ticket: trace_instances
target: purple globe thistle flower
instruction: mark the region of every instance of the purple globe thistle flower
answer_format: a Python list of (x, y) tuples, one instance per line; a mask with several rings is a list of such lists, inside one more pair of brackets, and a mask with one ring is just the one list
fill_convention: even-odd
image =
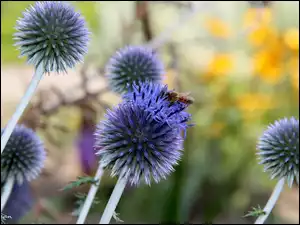
[(100, 162), (103, 167), (112, 169), (112, 176), (118, 176), (128, 178), (131, 184), (138, 185), (143, 181), (150, 186), (152, 177), (156, 183), (168, 176), (174, 169), (173, 167), (177, 164), (182, 154), (184, 138), (180, 132), (187, 127), (187, 123), (190, 117), (183, 113), (184, 107), (179, 103), (170, 104), (166, 96), (167, 89), (165, 85), (149, 83), (141, 83), (140, 86), (134, 85), (134, 90), (129, 94), (125, 96), (125, 101), (117, 106), (114, 110), (110, 111), (106, 114), (106, 120), (102, 121), (97, 127), (95, 134), (96, 138), (95, 146), (96, 150), (101, 149), (97, 153), (100, 157)]
[(94, 129), (87, 127), (85, 127), (80, 130), (79, 136), (77, 141), (77, 145), (79, 150), (79, 156), (82, 169), (84, 173), (89, 175), (93, 172), (97, 165), (97, 160), (94, 149), (95, 140), (94, 137)]
[(273, 124), (271, 124), (261, 137), (258, 144), (257, 149), (259, 150), (258, 154), (260, 157), (260, 164), (263, 164), (265, 171), (269, 171), (271, 174), (271, 179), (275, 178), (286, 178), (288, 185), (291, 187), (295, 179), (299, 186), (299, 121), (293, 117), (289, 119), (285, 118), (277, 121)]
[(148, 80), (154, 82), (158, 82), (162, 80), (162, 76), (164, 72), (164, 67), (162, 63), (158, 58), (156, 54), (151, 50), (146, 48), (140, 47), (135, 47), (132, 46), (123, 48), (116, 52), (114, 56), (110, 60), (106, 67), (106, 75), (109, 81), (109, 84), (112, 90), (120, 94), (126, 93), (129, 89), (130, 91), (134, 82), (140, 81), (144, 81)]
[(89, 39), (89, 33), (85, 25), (85, 20), (82, 18), (80, 13), (75, 12), (72, 6), (65, 2), (47, 1), (42, 2), (37, 2), (23, 13), (23, 18), (18, 20), (16, 28), (18, 32), (15, 35), (16, 45), (20, 46), (21, 56), (27, 56), (28, 63), (33, 64), (36, 68), (41, 62), (46, 72), (54, 71), (59, 72), (65, 72), (67, 68), (73, 68), (77, 62), (83, 60), (83, 56), (87, 51), (87, 46)]
[(20, 186), (24, 181), (30, 181), (36, 178), (40, 173), (43, 167), (46, 154), (42, 143), (39, 137), (30, 129), (22, 125), (15, 126), (15, 128), (1, 156), (1, 181), (4, 182), (7, 178), (12, 176)]
[(28, 181), (24, 181), (21, 185), (15, 183), (11, 194), (3, 210), (4, 214), (8, 215), (12, 218), (9, 219), (9, 223), (13, 222), (15, 223), (17, 222), (30, 211), (33, 206), (34, 202), (34, 200), (31, 187), (30, 186)]

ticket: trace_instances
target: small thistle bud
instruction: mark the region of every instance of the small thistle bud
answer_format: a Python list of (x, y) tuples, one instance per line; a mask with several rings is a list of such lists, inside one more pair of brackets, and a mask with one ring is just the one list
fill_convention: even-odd
[(152, 177), (156, 183), (168, 176), (174, 169), (173, 167), (178, 163), (182, 153), (184, 138), (181, 133), (182, 129), (187, 127), (186, 123), (190, 119), (190, 115), (186, 114), (180, 103), (170, 104), (166, 96), (167, 87), (160, 84), (143, 83), (139, 86), (134, 84), (132, 93), (127, 95), (126, 100), (120, 104), (114, 110), (110, 111), (106, 114), (106, 120), (102, 121), (97, 127), (95, 134), (96, 138), (95, 149), (99, 151), (96, 153), (100, 158), (100, 164), (105, 168), (112, 169), (112, 176), (118, 176), (128, 178), (131, 184), (138, 185), (143, 181), (150, 186)]
[(87, 46), (89, 39), (89, 33), (85, 25), (85, 20), (82, 18), (80, 13), (75, 12), (69, 3), (52, 1), (45, 1), (43, 2), (37, 2), (23, 13), (23, 18), (18, 20), (16, 28), (18, 32), (15, 35), (16, 45), (20, 47), (21, 56), (27, 56), (28, 63), (33, 64), (36, 68), (41, 62), (46, 72), (56, 71), (57, 72), (65, 72), (69, 68), (73, 68), (77, 62), (82, 61), (84, 55), (87, 51)]
[(14, 130), (1, 156), (1, 179), (2, 183), (6, 179), (11, 176), (15, 178), (16, 182), (20, 185), (25, 181), (30, 181), (36, 178), (40, 173), (43, 167), (46, 154), (42, 143), (38, 136), (32, 130), (21, 125), (18, 125)]
[(257, 153), (261, 159), (260, 164), (264, 164), (265, 171), (269, 171), (271, 174), (271, 179), (276, 178), (286, 178), (288, 185), (291, 187), (295, 179), (299, 186), (299, 121), (293, 117), (289, 119), (285, 118), (277, 121), (273, 124), (271, 124), (261, 137), (258, 144), (257, 148), (259, 152)]
[(28, 182), (29, 181), (25, 181), (21, 184), (23, 185), (17, 185), (19, 184), (15, 183), (11, 194), (3, 210), (4, 214), (8, 215), (11, 217), (9, 221), (9, 223), (13, 222), (15, 223), (17, 222), (30, 211), (33, 206), (34, 202), (34, 200), (31, 188)]
[(158, 82), (162, 80), (162, 76), (164, 72), (164, 68), (162, 62), (158, 58), (156, 54), (154, 54), (152, 50), (146, 48), (140, 47), (133, 47), (131, 46), (123, 48), (116, 52), (114, 56), (110, 60), (106, 68), (106, 75), (109, 81), (110, 86), (112, 90), (120, 94), (126, 93), (129, 90), (131, 90), (133, 83), (139, 81), (144, 81), (148, 80), (154, 82)]

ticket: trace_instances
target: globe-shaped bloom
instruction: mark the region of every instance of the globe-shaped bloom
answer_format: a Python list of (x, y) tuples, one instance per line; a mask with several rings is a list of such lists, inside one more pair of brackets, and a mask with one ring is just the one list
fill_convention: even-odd
[(1, 182), (3, 182), (9, 177), (13, 177), (20, 186), (24, 181), (30, 181), (36, 178), (40, 173), (44, 165), (45, 158), (46, 154), (42, 143), (39, 137), (30, 129), (22, 125), (15, 126), (15, 128), (1, 156)]
[(112, 57), (109, 61), (106, 67), (106, 76), (109, 82), (109, 84), (112, 90), (120, 94), (126, 93), (129, 89), (130, 91), (134, 82), (140, 81), (144, 81), (148, 80), (154, 82), (158, 82), (162, 80), (162, 76), (164, 72), (164, 67), (162, 63), (154, 52), (150, 49), (138, 46), (128, 46), (117, 51)]
[(184, 137), (181, 132), (189, 125), (186, 125), (191, 116), (186, 116), (181, 105), (176, 103), (171, 106), (166, 96), (167, 87), (160, 84), (143, 83), (132, 92), (132, 99), (129, 99), (129, 95), (126, 96), (126, 100), (120, 104), (113, 110), (109, 110), (106, 115), (106, 119), (98, 125), (95, 133), (96, 139), (95, 147), (100, 158), (100, 164), (105, 168), (112, 169), (112, 176), (118, 176), (127, 178), (131, 184), (139, 185), (142, 181), (149, 185), (152, 179), (156, 182), (166, 178), (174, 169), (174, 165), (176, 165), (182, 154)]
[(5, 215), (9, 215), (11, 217), (8, 222), (10, 223), (14, 222), (15, 223), (17, 222), (30, 211), (33, 206), (34, 202), (33, 193), (32, 195), (32, 190), (28, 182), (29, 181), (25, 181), (20, 185), (16, 183), (15, 183), (9, 198), (5, 206), (3, 211)]
[(260, 160), (260, 164), (264, 164), (265, 171), (269, 171), (271, 174), (271, 179), (276, 178), (286, 178), (288, 185), (291, 187), (295, 179), (299, 185), (299, 121), (293, 117), (289, 119), (285, 118), (277, 121), (273, 124), (271, 124), (263, 134), (260, 139), (257, 147)]
[(71, 68), (75, 66), (76, 63), (83, 60), (83, 56), (87, 51), (87, 47), (89, 39), (89, 33), (85, 25), (85, 20), (82, 18), (80, 13), (75, 12), (71, 5), (65, 2), (47, 1), (42, 2), (37, 2), (23, 13), (23, 17), (17, 21), (17, 33), (14, 34), (17, 46), (19, 46), (21, 52), (21, 56), (27, 56), (28, 63), (33, 64), (36, 68), (41, 62), (45, 72), (57, 71), (55, 72), (65, 72), (67, 68)]

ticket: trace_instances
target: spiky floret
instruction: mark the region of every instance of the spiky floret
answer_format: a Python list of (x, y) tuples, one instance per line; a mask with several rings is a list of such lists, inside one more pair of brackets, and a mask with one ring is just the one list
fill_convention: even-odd
[(288, 185), (291, 187), (295, 179), (299, 186), (299, 120), (293, 117), (289, 119), (285, 118), (277, 121), (273, 124), (269, 125), (260, 138), (257, 147), (260, 160), (260, 164), (263, 164), (265, 171), (271, 172), (271, 179), (276, 178), (286, 178)]
[(166, 96), (167, 87), (163, 85), (148, 83), (144, 83), (140, 86), (136, 86), (131, 94), (124, 96), (125, 100), (114, 109), (107, 112), (106, 119), (98, 125), (95, 133), (96, 139), (95, 147), (100, 158), (100, 164), (105, 168), (112, 169), (112, 176), (119, 176), (128, 178), (131, 183), (137, 185), (143, 182), (150, 184), (152, 179), (156, 182), (166, 178), (174, 169), (174, 165), (176, 165), (182, 154), (184, 137), (181, 132), (187, 128), (187, 123), (190, 119), (190, 116), (185, 115), (184, 108), (180, 103), (171, 105)]
[(75, 12), (73, 8), (69, 3), (57, 1), (38, 1), (23, 13), (23, 18), (19, 19), (16, 26), (17, 32), (14, 34), (17, 46), (19, 46), (21, 52), (21, 56), (27, 56), (28, 63), (33, 64), (36, 68), (41, 62), (46, 72), (54, 71), (59, 72), (65, 72), (69, 68), (74, 67), (76, 63), (83, 60), (83, 56), (87, 51), (87, 47), (89, 39), (89, 33), (85, 25), (85, 20), (82, 18), (80, 13)]
[(106, 67), (106, 77), (108, 78), (110, 86), (112, 90), (120, 94), (124, 94), (131, 90), (134, 82), (140, 81), (144, 81), (148, 80), (154, 82), (159, 82), (162, 80), (162, 76), (164, 72), (164, 66), (155, 53), (150, 49), (138, 46), (128, 46), (117, 51), (111, 58), (108, 63)]
[(14, 177), (17, 183), (20, 185), (25, 181), (30, 181), (36, 178), (40, 173), (44, 165), (46, 153), (43, 146), (42, 142), (35, 132), (28, 128), (22, 125), (17, 125), (14, 130), (1, 156), (1, 181), (3, 182), (9, 177)]

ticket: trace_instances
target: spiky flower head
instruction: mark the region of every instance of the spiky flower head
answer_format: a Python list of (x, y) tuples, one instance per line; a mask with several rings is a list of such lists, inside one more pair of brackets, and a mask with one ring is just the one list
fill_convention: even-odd
[(16, 182), (20, 185), (25, 181), (30, 181), (36, 178), (40, 173), (43, 167), (46, 154), (42, 143), (39, 137), (30, 129), (22, 125), (15, 126), (15, 128), (1, 156), (1, 181), (5, 181), (9, 177), (11, 176), (15, 178)]
[(15, 183), (13, 187), (12, 192), (3, 210), (3, 212), (11, 217), (8, 223), (12, 223), (12, 222), (16, 223), (17, 222), (30, 211), (33, 206), (34, 202), (34, 200), (31, 187), (30, 186), (28, 181), (24, 181), (21, 185)]
[(112, 110), (109, 110), (106, 115), (106, 119), (97, 126), (95, 134), (96, 138), (95, 148), (100, 158), (100, 164), (105, 168), (112, 169), (112, 176), (118, 176), (128, 178), (131, 184), (137, 185), (143, 182), (150, 185), (152, 179), (156, 182), (166, 178), (174, 169), (174, 165), (176, 165), (182, 154), (184, 137), (181, 133), (188, 127), (187, 123), (190, 119), (190, 115), (184, 111), (186, 107), (179, 102), (170, 103), (167, 96), (167, 87), (161, 84), (147, 83), (133, 84), (133, 91), (124, 96), (125, 100)]
[(121, 49), (116, 52), (109, 61), (106, 67), (106, 76), (108, 79), (110, 86), (112, 90), (120, 94), (126, 93), (129, 90), (131, 90), (133, 83), (139, 81), (144, 81), (148, 80), (154, 82), (158, 82), (162, 80), (162, 76), (164, 72), (164, 67), (162, 63), (159, 59), (157, 55), (150, 49), (138, 46), (128, 46)]
[(36, 68), (41, 62), (45, 72), (49, 72), (53, 71), (58, 72), (65, 72), (69, 68), (73, 68), (77, 62), (82, 61), (84, 55), (87, 51), (87, 47), (89, 39), (89, 32), (85, 25), (85, 20), (82, 18), (80, 13), (74, 11), (73, 7), (68, 2), (52, 1), (38, 1), (24, 12), (23, 13), (23, 18), (19, 19), (16, 26), (17, 32), (14, 34), (17, 46), (19, 46), (21, 52), (21, 56), (27, 56), (28, 63), (33, 64)]
[(285, 118), (277, 121), (273, 124), (269, 125), (267, 129), (260, 138), (257, 148), (260, 159), (260, 164), (263, 164), (265, 171), (269, 171), (271, 174), (271, 179), (276, 178), (286, 178), (288, 185), (291, 187), (295, 179), (299, 186), (299, 120), (293, 117), (289, 119)]

